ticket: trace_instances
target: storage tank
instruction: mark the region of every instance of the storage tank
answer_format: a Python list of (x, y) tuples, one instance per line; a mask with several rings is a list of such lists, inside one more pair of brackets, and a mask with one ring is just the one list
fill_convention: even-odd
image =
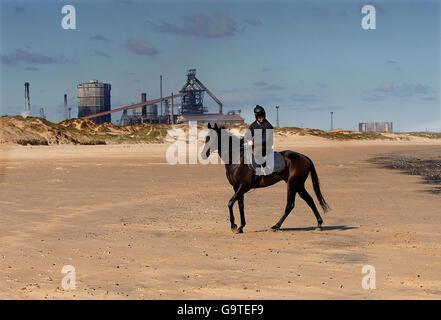
[[(111, 86), (110, 84), (102, 83), (98, 82), (98, 80), (92, 80), (87, 83), (82, 83), (77, 86), (78, 94), (78, 118), (102, 112), (111, 110), (111, 95), (110, 97)], [(111, 122), (111, 114), (98, 117), (92, 119), (100, 124), (106, 122)]]

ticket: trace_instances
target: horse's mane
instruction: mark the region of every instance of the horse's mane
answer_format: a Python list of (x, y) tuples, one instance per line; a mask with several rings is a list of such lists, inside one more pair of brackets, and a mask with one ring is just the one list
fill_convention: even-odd
[[(221, 130), (225, 130), (228, 134), (229, 138), (230, 136), (233, 141), (233, 139), (237, 139), (239, 140), (240, 150), (243, 151), (244, 147), (244, 137), (240, 137), (233, 134), (223, 125), (222, 125), (218, 127), (220, 131)], [(230, 146), (232, 145), (230, 144), (229, 144)]]

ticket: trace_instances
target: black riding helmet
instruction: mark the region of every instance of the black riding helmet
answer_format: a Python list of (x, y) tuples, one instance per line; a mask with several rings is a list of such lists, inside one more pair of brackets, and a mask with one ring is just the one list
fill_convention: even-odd
[(259, 105), (256, 105), (255, 109), (254, 107), (254, 112), (256, 120), (257, 120), (259, 116), (263, 116), (264, 117), (266, 116), (265, 111), (263, 107)]

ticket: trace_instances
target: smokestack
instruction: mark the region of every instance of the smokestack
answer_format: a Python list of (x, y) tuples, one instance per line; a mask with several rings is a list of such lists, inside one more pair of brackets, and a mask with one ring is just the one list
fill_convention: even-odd
[(174, 119), (173, 104), (174, 104), (173, 93), (171, 93), (171, 99), (170, 110), (170, 114), (171, 124), (174, 124)]
[(65, 119), (69, 119), (68, 111), (67, 108), (68, 108), (67, 105), (67, 94), (64, 94), (64, 111)]
[(30, 116), (30, 101), (29, 86), (29, 82), (25, 82), (25, 104), (23, 116), (25, 117)]
[(163, 109), (162, 94), (162, 75), (160, 75), (160, 99), (161, 97), (160, 106), (160, 116), (164, 115), (163, 114)]
[[(146, 102), (147, 100), (147, 94), (145, 93), (141, 93), (141, 102)], [(142, 116), (147, 116), (147, 108), (146, 110), (147, 106), (145, 104), (142, 108)]]

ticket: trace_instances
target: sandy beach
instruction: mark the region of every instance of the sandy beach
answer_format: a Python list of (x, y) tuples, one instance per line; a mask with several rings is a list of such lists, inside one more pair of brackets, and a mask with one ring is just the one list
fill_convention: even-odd
[[(323, 215), (324, 231), (314, 231), (315, 217), (305, 203), (297, 196), (295, 208), (278, 233), (266, 231), (280, 218), (285, 205), (286, 186), (283, 181), (269, 188), (255, 190), (245, 195), (245, 211), (247, 222), (244, 234), (233, 234), (229, 227), (227, 203), (232, 194), (223, 165), (169, 165), (165, 159), (166, 144), (105, 145), (89, 146), (62, 145), (56, 146), (0, 146), (0, 299), (11, 299), (441, 299), (441, 242), (440, 195), (428, 192), (431, 187), (424, 182), (423, 178), (384, 168), (369, 160), (375, 157), (396, 152), (416, 154), (441, 154), (441, 141), (434, 139), (415, 138), (409, 141), (350, 141), (340, 142), (314, 137), (290, 136), (276, 140), (278, 150), (291, 149), (308, 155), (315, 162), (323, 194), (333, 210)], [(362, 268), (366, 265), (374, 266), (376, 271), (376, 290), (362, 289)], [(74, 266), (76, 273), (76, 289), (64, 290), (60, 284), (64, 276), (61, 271), (64, 265)], [(310, 179), (306, 188), (313, 194)]]

